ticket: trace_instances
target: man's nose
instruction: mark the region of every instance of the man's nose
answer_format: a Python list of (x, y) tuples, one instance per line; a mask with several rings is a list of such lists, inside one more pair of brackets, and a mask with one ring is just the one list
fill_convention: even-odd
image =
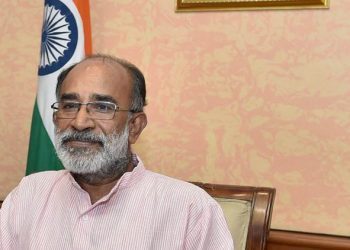
[(76, 130), (81, 131), (88, 129), (94, 128), (95, 124), (94, 120), (90, 117), (88, 110), (86, 105), (81, 105), (80, 108), (77, 113), (75, 118), (73, 119), (71, 124)]

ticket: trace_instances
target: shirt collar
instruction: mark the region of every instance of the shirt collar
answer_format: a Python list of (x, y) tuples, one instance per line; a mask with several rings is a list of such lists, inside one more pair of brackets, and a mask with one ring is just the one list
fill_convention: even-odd
[[(116, 184), (108, 194), (100, 200), (100, 202), (104, 201), (110, 198), (110, 196), (118, 191), (118, 190), (123, 189), (130, 187), (134, 185), (144, 176), (145, 172), (146, 171), (143, 163), (139, 157), (135, 154), (132, 154), (131, 159), (133, 166), (135, 166), (131, 172), (125, 172), (121, 177)], [(69, 179), (72, 185), (84, 192), (85, 192), (75, 180), (71, 174), (69, 174)]]

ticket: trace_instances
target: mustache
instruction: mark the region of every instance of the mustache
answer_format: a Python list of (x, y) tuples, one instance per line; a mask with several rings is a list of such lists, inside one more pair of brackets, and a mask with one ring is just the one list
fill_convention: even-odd
[(99, 143), (102, 147), (105, 143), (106, 139), (104, 135), (95, 134), (91, 132), (87, 131), (81, 131), (83, 132), (75, 131), (66, 131), (62, 133), (61, 142), (63, 145), (71, 141), (80, 141), (84, 142)]

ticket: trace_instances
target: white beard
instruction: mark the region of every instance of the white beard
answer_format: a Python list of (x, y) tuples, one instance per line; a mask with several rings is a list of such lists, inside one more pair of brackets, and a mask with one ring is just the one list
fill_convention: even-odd
[[(126, 172), (130, 158), (128, 154), (129, 150), (128, 138), (129, 134), (128, 126), (126, 125), (124, 129), (121, 133), (114, 133), (110, 135), (99, 134), (95, 134), (89, 131), (81, 132), (69, 130), (61, 132), (56, 129), (55, 134), (55, 141), (56, 151), (65, 168), (73, 174), (78, 175), (90, 183), (99, 182), (104, 179), (119, 176)], [(97, 143), (101, 145), (101, 149), (80, 147), (70, 147), (66, 144), (71, 140), (78, 140)]]

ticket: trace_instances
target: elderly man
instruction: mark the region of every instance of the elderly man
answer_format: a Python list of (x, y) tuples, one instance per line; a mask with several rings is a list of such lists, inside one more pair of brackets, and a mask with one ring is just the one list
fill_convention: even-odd
[(130, 145), (135, 143), (148, 122), (144, 111), (146, 90), (144, 76), (135, 66), (121, 59), (103, 55), (94, 55), (63, 71), (59, 77), (56, 92), (58, 101), (50, 106), (54, 109), (53, 118), (56, 128), (56, 145), (57, 153), (66, 169), (61, 171), (50, 171), (34, 174), (24, 178), (16, 189), (11, 192), (6, 199), (0, 213), (0, 249), (164, 249), (233, 249), (233, 243), (222, 212), (218, 204), (202, 190), (188, 183), (157, 174), (146, 170), (140, 158), (132, 153)]

